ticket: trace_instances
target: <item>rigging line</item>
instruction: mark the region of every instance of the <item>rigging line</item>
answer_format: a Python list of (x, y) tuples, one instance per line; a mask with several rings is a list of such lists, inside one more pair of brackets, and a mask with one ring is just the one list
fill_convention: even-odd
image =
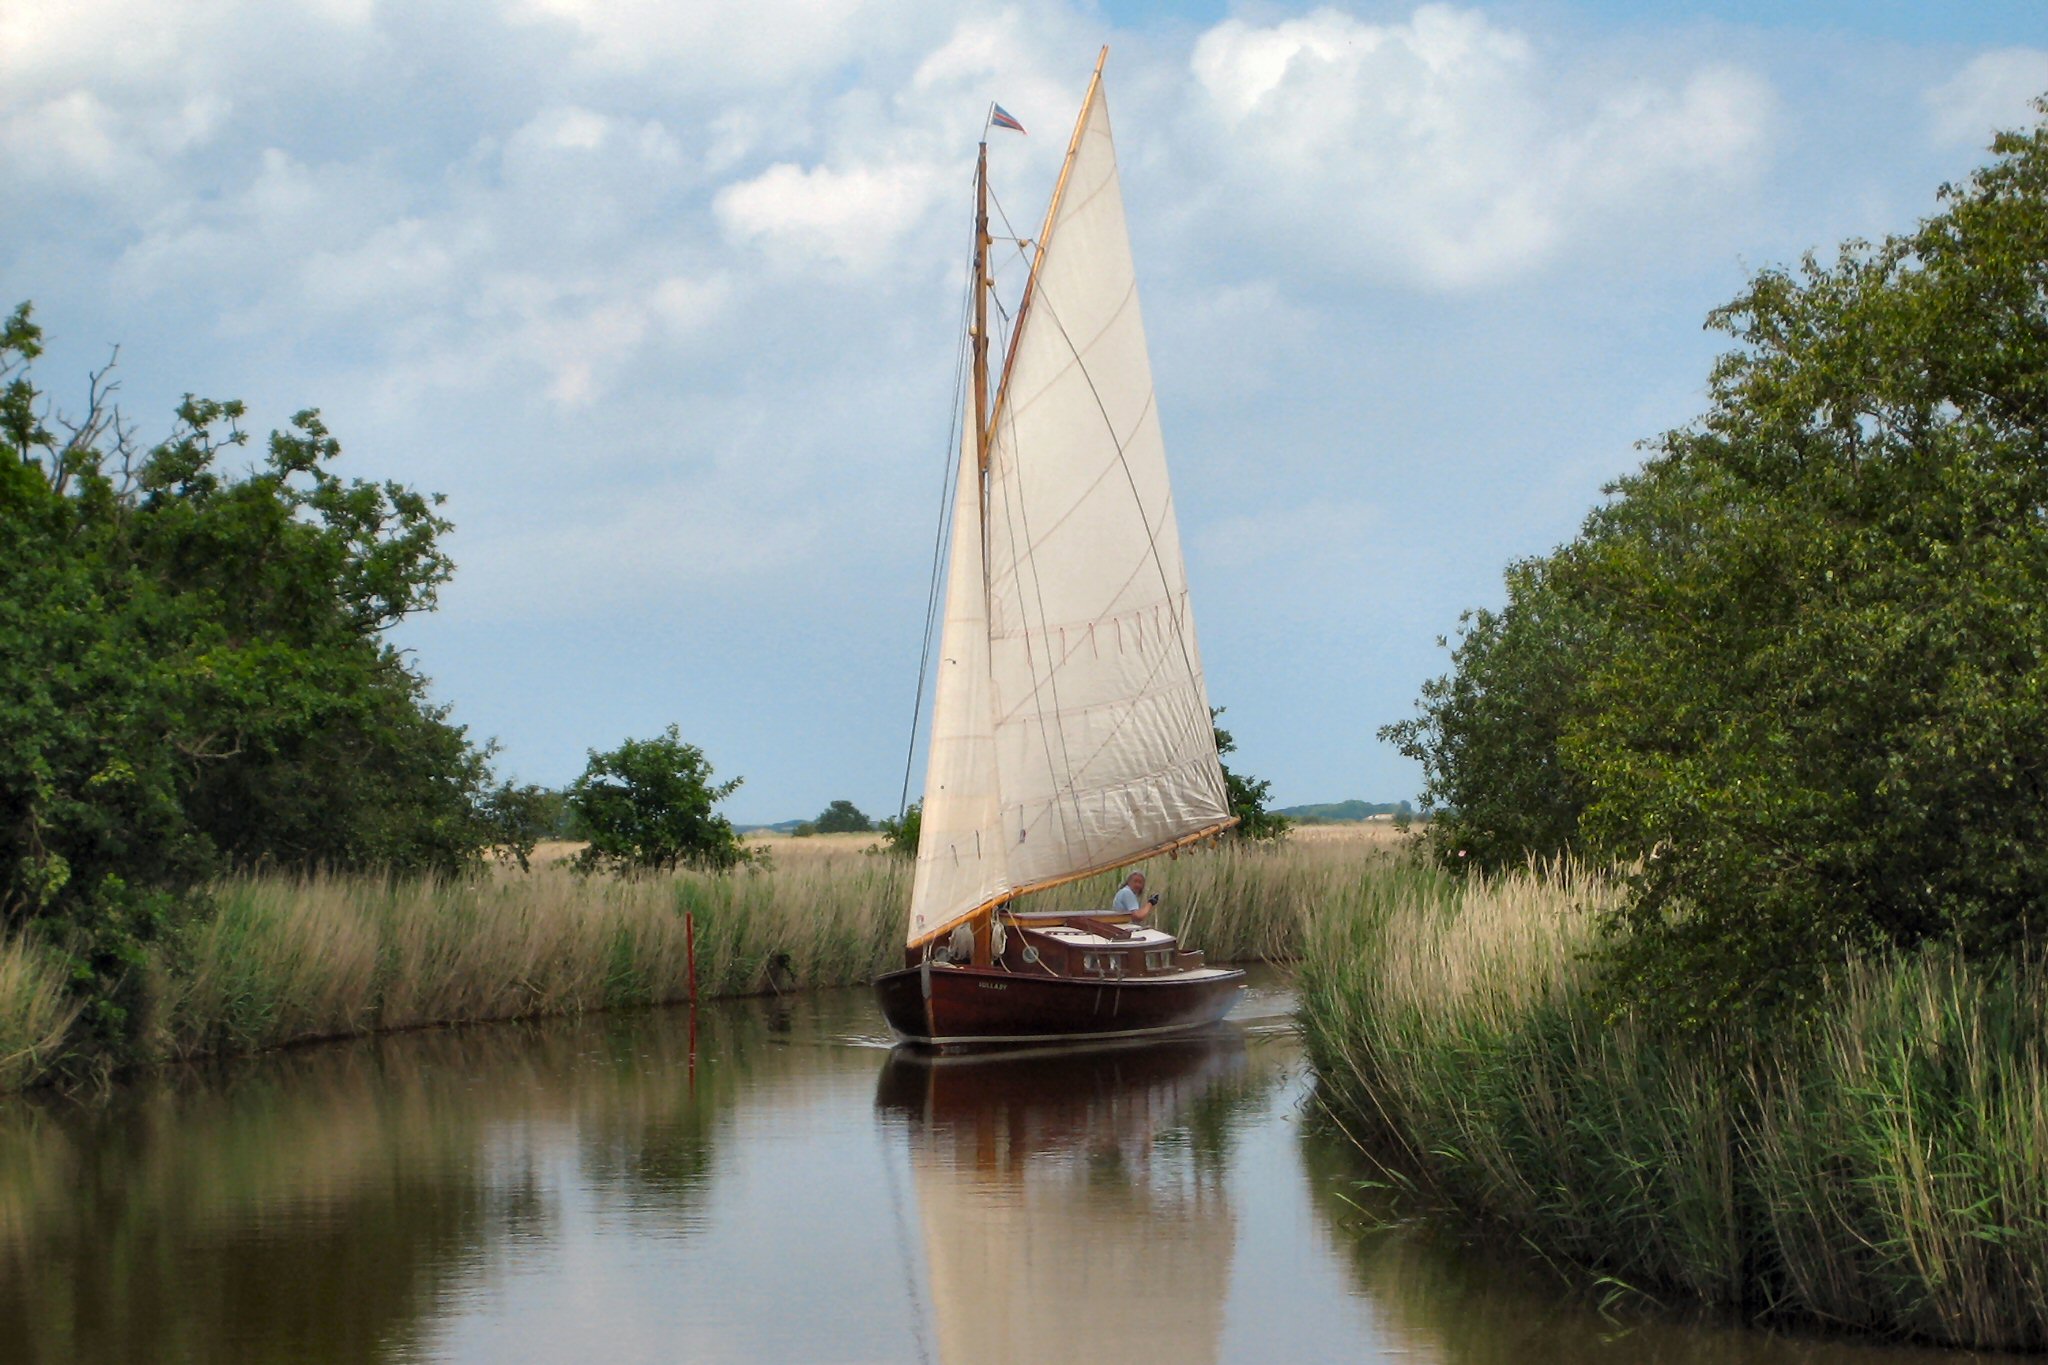
[[(1087, 385), (1115, 448), (1119, 465), (1124, 471), (1141, 524), (1145, 528), (1152, 561), (1160, 579), (1163, 595), (1169, 608), (1176, 602), (1176, 594), (1166, 575), (1158, 552), (1157, 532), (1148, 519), (1125, 453), (1126, 441), (1119, 437), (1091, 373), (1051, 302), (1047, 300), (1046, 309)], [(1172, 611), (1174, 633), (1188, 677), (1193, 680), (1197, 673), (1189, 651), (1180, 611)], [(1158, 422), (1155, 384), (1145, 407)], [(1170, 484), (1162, 517), (1173, 514)], [(1134, 278), (1128, 302), (1135, 303), (1136, 287)], [(1139, 421), (1141, 427), (1144, 415), (1141, 410)]]
[[(1081, 359), (1078, 349), (1059, 320), (1056, 311), (1047, 303), (1048, 311), (1054, 313), (1054, 322), (1081, 372), (1089, 384), (1090, 390), (1103, 417), (1113, 444), (1117, 450), (1119, 464), (1123, 468), (1134, 495), (1134, 502), (1138, 502), (1135, 484), (1124, 455), (1124, 442), (1119, 439), (1085, 364)], [(1139, 507), (1140, 523), (1145, 526), (1151, 556), (1162, 580), (1162, 585), (1170, 610), (1176, 606), (1176, 600), (1170, 584), (1166, 584), (1163, 565), (1159, 563), (1155, 532), (1145, 520), (1141, 501)], [(1073, 806), (1077, 825), (1080, 820), (1078, 789), (1073, 779), (1074, 770), (1071, 765), (1071, 756), (1065, 752), (1065, 735), (1063, 726), (1061, 730), (1062, 759), (1069, 764), (1067, 770), (1069, 777), (1064, 785), (1069, 802)], [(1181, 611), (1173, 610), (1175, 637), (1183, 658), (1183, 662), (1191, 682), (1195, 675), (1193, 664), (1188, 652), (1181, 620)], [(1019, 256), (1029, 258), (1025, 249), (1026, 239), (1016, 237), (1014, 225), (1009, 222), (1006, 212), (991, 191), (991, 198), (1006, 230), (1012, 234), (1012, 238), (1016, 243)], [(1106, 749), (1123, 727), (1124, 719), (1120, 718), (1112, 731), (1088, 758), (1089, 763)], [(1053, 669), (1048, 667), (1047, 686), (1052, 689), (1055, 715), (1059, 715), (1060, 707), (1056, 684), (1053, 680)], [(1009, 428), (1014, 435), (1014, 414), (1006, 404), (998, 414), (997, 422), (1011, 421)], [(1146, 679), (1148, 687), (1165, 663), (1163, 658), (1155, 662)], [(1041, 631), (1049, 634), (1049, 624), (1044, 613), (1041, 598)], [(1028, 521), (1025, 557), (1028, 561), (1033, 558), (1035, 553), (1028, 538)], [(1016, 327), (1020, 329), (1023, 325), (1023, 310), (1021, 306), (1016, 321)], [(1039, 707), (1041, 730), (1044, 724), (1043, 708)], [(1156, 403), (1156, 395), (1148, 399), (1148, 408)], [(1039, 252), (1040, 260), (1036, 264), (1042, 266), (1043, 249), (1041, 245)], [(1006, 365), (1003, 383), (1007, 385), (1007, 369)], [(1203, 720), (1213, 723), (1213, 718), (1204, 716)], [(1035, 702), (1039, 689), (1033, 688)], [(1014, 359), (1014, 351), (1005, 353)], [(1040, 295), (1045, 292), (1042, 287), (1037, 291)], [(1021, 476), (1018, 489), (1021, 496)], [(1135, 294), (1135, 280), (1131, 290)], [(1048, 751), (1048, 764), (1052, 760)], [(1037, 577), (1034, 571), (1034, 584)], [(1029, 648), (1027, 640), (1027, 658)]]
[[(1062, 713), (1056, 670), (1049, 656), (1043, 684), (1034, 685), (1031, 691), (1049, 776), (1062, 770), (1068, 775), (1054, 790), (1065, 795), (1067, 805), (1071, 807), (1073, 828), (1085, 834), (1077, 787), (1072, 776), (1071, 759), (1063, 726), (1057, 723)], [(1040, 633), (1050, 640), (1050, 619), (1043, 600), (1042, 583), (1037, 572), (1028, 514), (1023, 505), (1023, 483), (1021, 463), (1013, 459), (1011, 463), (1015, 500), (1004, 498), (1005, 522), (1013, 515), (1022, 522), (1024, 552), (1020, 560), (1020, 567), (1028, 565), (1031, 570), (1033, 595), (1037, 604)], [(990, 197), (997, 214), (1016, 246), (1018, 256), (1029, 263), (1031, 259), (1000, 201), (991, 190)], [(1028, 669), (1035, 680), (1039, 669), (1028, 628), (1023, 634)], [(1022, 308), (1012, 321), (1010, 343), (1003, 352), (1012, 362), (1015, 358), (1015, 334), (1023, 325)], [(1014, 408), (1006, 406), (996, 419), (1000, 422), (1007, 420), (1013, 453), (1015, 449)], [(1067, 813), (1056, 799), (1050, 808), (1062, 825), (1062, 837), (1066, 835)], [(1054, 724), (1049, 728), (1043, 702), (1048, 692), (1051, 698)], [(1058, 731), (1059, 757), (1056, 765), (1048, 728)], [(1006, 362), (1002, 383), (1007, 384), (1008, 366)], [(1012, 540), (1016, 541), (1016, 526), (1011, 526)], [(1037, 254), (1043, 258), (1042, 245)]]
[[(1032, 245), (1029, 239), (1016, 236), (1014, 226), (1010, 223), (998, 197), (991, 186), (988, 191), (991, 204), (1010, 236), (991, 239), (1010, 243), (1015, 246), (1018, 259), (1024, 263), (1028, 274), (1031, 258), (1027, 247)], [(992, 291), (998, 309), (1008, 320), (1011, 316)], [(1002, 354), (1009, 355), (1007, 349)]]
[(963, 291), (953, 383), (953, 408), (948, 420), (947, 453), (941, 485), (940, 504), (932, 556), (919, 669), (897, 817), (900, 823), (908, 810), (908, 791), (914, 767), (916, 743), (936, 621), (940, 614), (941, 588), (944, 571), (944, 550), (948, 542), (953, 494), (959, 464), (965, 393), (963, 379), (969, 348), (965, 322), (972, 309), (973, 291), (977, 286), (971, 252), (967, 269), (967, 288)]
[[(1051, 630), (1049, 615), (1044, 606), (1041, 586), (1035, 563), (1035, 547), (1031, 536), (1028, 514), (1022, 507), (1022, 463), (1012, 461), (1017, 472), (1015, 481), (1018, 498), (1017, 514), (1024, 522), (1023, 554), (1020, 561), (1031, 566), (1033, 587), (1039, 609), (1039, 630), (1049, 643)], [(1075, 780), (1071, 754), (1068, 750), (1064, 726), (1056, 723), (1053, 727), (1058, 733), (1060, 752), (1059, 760), (1068, 776), (1055, 790), (1064, 794), (1067, 805), (1071, 806), (1074, 828), (1086, 831), (1079, 800), (1079, 788)], [(1042, 740), (1048, 727), (1043, 702), (1044, 694), (1050, 692), (1055, 723), (1063, 713), (1057, 681), (1058, 663), (1048, 656), (1045, 678), (1042, 683), (1032, 687), (1032, 697), (1039, 722)], [(1017, 246), (1018, 256), (1034, 269), (1043, 266), (1043, 249), (1039, 250), (1039, 260), (1034, 263), (1026, 249), (1026, 239), (1014, 236), (1015, 230), (1000, 203), (990, 192), (996, 211)], [(997, 416), (998, 423), (1005, 423), (1012, 437), (1011, 446), (1015, 450), (1015, 414), (1013, 406), (1005, 405)], [(1035, 679), (1037, 673), (1036, 660), (1027, 631), (1025, 637), (1027, 660)], [(1024, 311), (1021, 306), (1012, 326), (1013, 333), (1024, 326)], [(1049, 774), (1055, 770), (1050, 744), (1045, 747)], [(1014, 343), (1003, 353), (1013, 361), (1016, 355)], [(1107, 742), (1097, 747), (1089, 762), (1107, 747)], [(1006, 387), (1008, 380), (1007, 364), (1000, 384)], [(1073, 348), (1070, 338), (1067, 342), (1070, 352)], [(1065, 812), (1060, 810), (1063, 825)], [(1115, 434), (1112, 428), (1111, 437), (1115, 442)], [(1116, 729), (1123, 728), (1120, 720)], [(1055, 802), (1055, 812), (1060, 809)], [(1100, 408), (1099, 394), (1096, 400)]]
[[(1145, 518), (1142, 502), (1138, 496), (1134, 479), (1124, 452), (1125, 442), (1119, 439), (1086, 365), (1045, 291), (1041, 288), (1039, 295), (1073, 358), (1074, 364), (1088, 384), (1118, 455), (1118, 462), (1125, 472), (1142, 525), (1146, 528), (1150, 557), (1161, 580), (1166, 605), (1172, 617), (1176, 642), (1181, 654), (1190, 692), (1194, 694), (1196, 673), (1188, 648), (1180, 606), (1185, 602), (1186, 593), (1175, 594), (1164, 573), (1164, 568), (1158, 552), (1156, 532)], [(1213, 747), (1213, 717), (1190, 715), (1186, 718), (1196, 736), (1206, 736)], [(1112, 729), (1084, 762), (1084, 766), (1107, 749), (1124, 727), (1130, 717), (1121, 715)], [(1166, 656), (1162, 655), (1154, 661), (1142, 685), (1148, 688), (1166, 665)], [(1074, 804), (1078, 815), (1078, 796), (1070, 776), (1068, 787), (1069, 800)], [(1152, 412), (1156, 421), (1156, 393), (1149, 397), (1145, 412)], [(1171, 494), (1169, 489), (1167, 511), (1171, 511)], [(1034, 553), (1027, 542), (1026, 557)], [(1055, 689), (1054, 704), (1056, 711), (1059, 705)], [(1076, 771), (1069, 765), (1068, 771), (1070, 775)], [(1135, 294), (1135, 283), (1131, 292)]]
[[(1114, 742), (1130, 719), (1129, 714), (1119, 716), (1109, 733), (1105, 735), (1092, 753), (1088, 755), (1081, 766), (1084, 769)], [(1153, 661), (1141, 684), (1141, 688), (1148, 689), (1157, 678), (1168, 662), (1167, 656), (1161, 655)], [(1110, 600), (1115, 600), (1141, 576), (1144, 566), (1141, 562), (1117, 587), (1116, 591), (1108, 594)], [(1187, 598), (1187, 594), (1183, 592), (1176, 597), (1171, 598), (1164, 604), (1177, 611)], [(1193, 692), (1193, 678), (1191, 670), (1187, 682), (1188, 691)], [(1196, 733), (1203, 733), (1202, 727), (1196, 726)], [(1213, 723), (1212, 718), (1203, 717)], [(1105, 476), (1109, 467), (1105, 466)], [(1095, 482), (1099, 484), (1101, 480), (1098, 478)], [(1072, 657), (1072, 650), (1067, 657)]]
[[(1064, 790), (1073, 811), (1074, 829), (1085, 831), (1063, 725), (1056, 724), (1063, 711), (1059, 698), (1057, 672), (1049, 657), (1044, 682), (1031, 688), (1049, 775), (1064, 771), (1067, 777), (1054, 792)], [(1009, 463), (1015, 486), (1014, 512), (1023, 525), (1023, 555), (1015, 557), (1018, 568), (1030, 565), (1033, 595), (1037, 603), (1040, 632), (1050, 646), (1050, 618), (1044, 604), (1041, 577), (1037, 572), (1028, 514), (1024, 507), (1022, 463), (1014, 457)], [(1031, 632), (1027, 629), (1021, 635), (1031, 676), (1037, 677), (1036, 655), (1031, 642)], [(999, 420), (1007, 419), (1013, 457), (1016, 447), (1014, 406), (1007, 408)], [(1048, 728), (1058, 731), (1060, 767), (1055, 767), (1051, 743), (1047, 738)], [(1048, 727), (1042, 697), (1050, 691), (1055, 725)], [(1065, 814), (1056, 800), (1050, 808), (1060, 816), (1064, 839)], [(1005, 498), (1005, 513), (1012, 511), (1012, 500)]]

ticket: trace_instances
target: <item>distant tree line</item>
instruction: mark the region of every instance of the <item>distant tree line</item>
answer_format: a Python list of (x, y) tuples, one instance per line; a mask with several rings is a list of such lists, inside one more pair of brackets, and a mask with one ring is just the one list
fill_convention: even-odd
[(1505, 606), (1464, 616), (1447, 675), (1424, 685), (1416, 716), (1381, 732), (1424, 767), (1436, 849), (1454, 866), (1496, 869), (1569, 851), (1637, 868), (1610, 952), (1617, 989), (1677, 1029), (1772, 1015), (1813, 1001), (1840, 955), (1946, 941), (1977, 957), (2011, 954), (2040, 939), (2048, 896), (2048, 261), (2048, 130), (1999, 136), (1991, 163), (1940, 195), (1940, 210), (1913, 231), (1757, 275), (1709, 324), (1738, 342), (1713, 368), (1707, 414), (1656, 441), (1642, 470), (1617, 482), (1571, 544), (1508, 569)]
[(1383, 816), (1404, 820), (1414, 816), (1414, 804), (1406, 799), (1394, 802), (1371, 802), (1355, 799), (1341, 802), (1312, 804), (1279, 808), (1278, 813), (1292, 820), (1305, 824), (1359, 822)]
[(800, 822), (793, 831), (794, 837), (807, 837), (823, 834), (872, 832), (876, 824), (849, 799), (833, 800), (814, 820)]

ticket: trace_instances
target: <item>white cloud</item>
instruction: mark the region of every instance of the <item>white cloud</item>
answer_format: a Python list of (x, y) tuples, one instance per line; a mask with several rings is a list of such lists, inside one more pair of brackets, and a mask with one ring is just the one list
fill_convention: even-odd
[(869, 0), (752, 0), (743, 6), (668, 0), (517, 0), (512, 16), (527, 23), (556, 26), (568, 34), (572, 59), (592, 71), (640, 76), (662, 76), (703, 88), (723, 90), (787, 86), (898, 43), (917, 28), (918, 10), (936, 8), (913, 0), (892, 3)]
[(778, 163), (754, 178), (719, 191), (714, 210), (727, 235), (737, 242), (765, 245), (786, 261), (822, 257), (863, 273), (885, 261), (900, 238), (923, 219), (934, 205), (942, 178), (938, 167), (928, 163), (907, 162), (880, 166), (857, 166), (845, 171)]
[(649, 296), (650, 313), (671, 333), (682, 335), (698, 332), (716, 323), (725, 313), (732, 294), (731, 284), (727, 277), (718, 275), (703, 279), (692, 279), (675, 275), (659, 282)]
[(1204, 33), (1191, 55), (1204, 117), (1216, 136), (1217, 206), (1241, 232), (1339, 266), (1456, 288), (1509, 278), (1554, 260), (1568, 243), (1623, 221), (1645, 218), (1750, 172), (1763, 155), (1773, 95), (1761, 78), (1725, 64), (1617, 79), (1568, 68), (1522, 35), (1498, 26), (1481, 12), (1426, 4), (1404, 23), (1373, 24), (1330, 9), (1264, 27), (1233, 18)]
[(306, 261), (323, 251), (342, 248), (377, 220), (378, 211), (392, 196), (373, 173), (346, 166), (309, 166), (280, 148), (265, 148), (245, 184), (219, 197), (173, 199), (155, 212), (147, 226), (123, 249), (113, 276), (132, 297), (214, 290), (223, 298), (258, 298), (282, 280), (297, 278)]
[(2029, 48), (2007, 48), (1979, 54), (1954, 76), (1925, 93), (1936, 140), (1946, 144), (1987, 145), (1994, 131), (2031, 125), (2039, 119), (2030, 102), (2048, 91), (2048, 50)]
[(90, 90), (72, 90), (12, 114), (0, 125), (0, 141), (16, 174), (38, 174), (55, 180), (75, 176), (88, 182), (112, 182), (133, 159), (121, 142), (117, 116)]

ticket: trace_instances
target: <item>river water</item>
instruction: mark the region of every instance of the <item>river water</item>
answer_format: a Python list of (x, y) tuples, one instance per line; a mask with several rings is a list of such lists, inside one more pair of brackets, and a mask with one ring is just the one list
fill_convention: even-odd
[(147, 1079), (93, 1100), (38, 1097), (0, 1103), (0, 1360), (44, 1361), (1085, 1362), (1338, 1360), (1534, 1364), (1587, 1361), (1929, 1365), (1970, 1356), (1793, 1336), (1596, 1305), (1506, 1251), (1372, 1213), (1355, 1158), (1307, 1120), (1308, 1084), (1284, 979), (1262, 976), (1226, 1026), (1192, 1041), (935, 1061), (892, 1050), (866, 991), (361, 1040)]

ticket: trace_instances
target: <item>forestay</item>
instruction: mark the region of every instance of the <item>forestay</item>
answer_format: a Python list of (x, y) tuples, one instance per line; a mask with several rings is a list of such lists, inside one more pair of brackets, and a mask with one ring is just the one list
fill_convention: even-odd
[(1084, 109), (1027, 292), (996, 408), (984, 485), (971, 429), (963, 442), (930, 752), (908, 942), (922, 942), (1005, 897), (1134, 860), (1231, 823), (1196, 641), (1136, 289), (1106, 103), (1098, 83)]

